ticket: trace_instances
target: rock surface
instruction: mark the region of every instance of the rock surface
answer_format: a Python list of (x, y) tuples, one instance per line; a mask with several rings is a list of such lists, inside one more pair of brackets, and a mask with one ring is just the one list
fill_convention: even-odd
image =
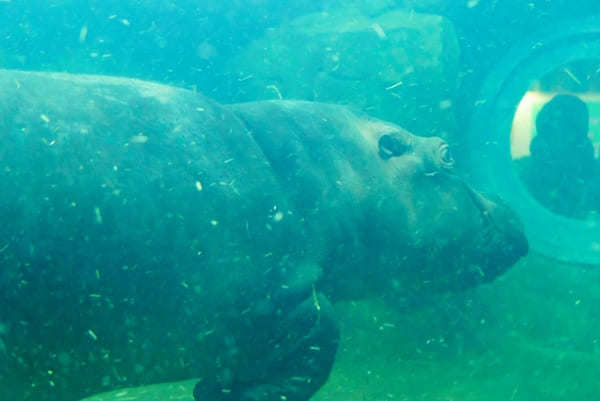
[(420, 134), (443, 134), (454, 129), (453, 104), (457, 81), (459, 50), (452, 24), (442, 17), (403, 10), (396, 10), (373, 18), (354, 13), (315, 13), (297, 19), (287, 25), (269, 31), (265, 37), (252, 43), (230, 63), (227, 97), (236, 101), (279, 98), (315, 100), (353, 105), (375, 116), (396, 122)]

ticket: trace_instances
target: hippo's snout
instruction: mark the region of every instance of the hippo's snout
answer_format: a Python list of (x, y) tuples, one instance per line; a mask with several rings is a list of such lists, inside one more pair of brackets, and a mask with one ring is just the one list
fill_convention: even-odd
[(485, 197), (473, 189), (469, 188), (469, 192), (474, 203), (480, 211), (485, 224), (484, 231), (478, 239), (476, 247), (479, 248), (484, 256), (484, 263), (488, 268), (488, 277), (491, 279), (501, 274), (521, 258), (527, 255), (529, 248), (528, 240), (525, 235), (523, 226), (520, 220), (514, 211), (500, 199), (492, 200)]
[(452, 172), (455, 162), (447, 142), (438, 137), (419, 137), (402, 130), (383, 133), (379, 138), (378, 147), (380, 159), (393, 162), (393, 171), (397, 174), (394, 183), (399, 189), (403, 207), (407, 207), (411, 220), (408, 224), (414, 224), (414, 230), (407, 229), (416, 244), (431, 243), (430, 250), (438, 250), (447, 262), (443, 268), (453, 271), (452, 280), (444, 279), (446, 272), (436, 275), (437, 283), (443, 288), (469, 288), (485, 282), (490, 282), (502, 274), (528, 253), (529, 246), (522, 224), (515, 212), (502, 201), (489, 199), (473, 189), (463, 180)]

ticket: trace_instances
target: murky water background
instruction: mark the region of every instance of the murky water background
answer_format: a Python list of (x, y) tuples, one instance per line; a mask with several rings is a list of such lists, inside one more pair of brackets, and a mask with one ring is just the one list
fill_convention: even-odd
[[(50, 1), (0, 0), (0, 68), (55, 71), (136, 77), (196, 90), (222, 103), (278, 98), (312, 100), (346, 104), (405, 127), (418, 134), (443, 136), (460, 151), (479, 90), (489, 71), (523, 36), (538, 28), (600, 12), (597, 2), (488, 0), (446, 1), (274, 1), (143, 0), (135, 1)], [(336, 305), (342, 324), (342, 342), (332, 376), (314, 400), (394, 400), (551, 401), (600, 399), (600, 386), (596, 376), (600, 368), (600, 268), (559, 262), (533, 252), (497, 281), (459, 294), (421, 295), (415, 299), (391, 301), (372, 294)], [(14, 378), (1, 369), (12, 355), (3, 335), (17, 327), (0, 310), (0, 380), (10, 399), (20, 399), (10, 388), (32, 385), (31, 399), (51, 399), (55, 384), (50, 370), (45, 381), (27, 384), (28, 378)], [(128, 383), (114, 371), (106, 373), (106, 392)], [(156, 391), (184, 396), (190, 389), (189, 384)], [(68, 355), (56, 355), (57, 366), (69, 364)], [(592, 125), (598, 119), (593, 106)], [(150, 400), (150, 394), (137, 399)]]

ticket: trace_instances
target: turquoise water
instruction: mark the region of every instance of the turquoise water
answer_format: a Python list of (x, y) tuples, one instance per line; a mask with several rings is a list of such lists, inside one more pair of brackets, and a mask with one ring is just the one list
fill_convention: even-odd
[[(339, 104), (399, 125), (419, 135), (442, 137), (451, 145), (460, 175), (469, 178), (476, 166), (469, 165), (466, 137), (476, 106), (486, 103), (480, 92), (491, 71), (527, 36), (600, 13), (600, 4), (594, 1), (393, 0), (363, 1), (188, 0), (86, 1), (0, 0), (0, 65), (1, 69), (107, 75), (142, 79), (189, 90), (166, 110), (127, 91), (102, 93), (50, 85), (33, 90), (35, 102), (5, 95), (34, 85), (20, 79), (3, 80), (0, 96), (0, 140), (6, 141), (0, 162), (0, 215), (5, 222), (0, 233), (0, 400), (76, 401), (100, 392), (232, 373), (222, 368), (246, 346), (253, 351), (239, 366), (258, 356), (265, 333), (283, 313), (271, 311), (271, 270), (260, 271), (266, 280), (257, 285), (250, 258), (282, 258), (308, 254), (321, 245), (310, 236), (316, 226), (344, 220), (343, 207), (355, 199), (331, 188), (328, 197), (340, 196), (327, 213), (305, 207), (317, 221), (304, 232), (302, 218), (278, 232), (277, 222), (295, 219), (264, 164), (253, 165), (259, 153), (251, 142), (226, 142), (235, 158), (215, 144), (206, 154), (178, 141), (213, 132), (208, 124), (192, 131), (197, 113), (209, 112), (233, 131), (256, 124), (247, 116), (229, 123), (230, 115), (194, 92), (223, 104), (264, 100), (305, 100)], [(472, 288), (469, 281), (430, 290), (427, 277), (376, 268), (383, 258), (372, 243), (353, 248), (355, 227), (342, 221), (331, 235), (347, 245), (336, 248), (324, 261), (351, 260), (362, 251), (367, 275), (330, 266), (333, 275), (318, 283), (322, 268), (302, 262), (302, 275), (290, 279), (308, 295), (309, 304), (321, 311), (319, 290), (329, 296), (341, 329), (340, 345), (330, 378), (312, 399), (324, 400), (599, 400), (600, 338), (598, 308), (600, 269), (533, 251), (495, 281)], [(579, 70), (548, 68), (546, 77), (532, 77), (531, 89), (548, 93), (569, 92), (589, 100), (591, 135), (598, 154), (599, 63), (593, 59)], [(52, 149), (71, 133), (113, 136), (79, 158), (38, 159), (39, 149)], [(278, 233), (272, 246), (252, 226), (262, 220), (236, 221), (242, 195), (269, 211), (266, 231)], [(298, 129), (323, 129), (326, 136), (347, 126), (327, 121), (327, 108), (308, 110), (323, 119), (295, 121), (271, 128), (270, 133)], [(192, 399), (190, 383), (134, 392), (140, 401), (172, 394)], [(264, 321), (241, 342), (235, 336), (247, 327), (248, 299)], [(423, 265), (445, 266), (446, 260), (429, 260), (427, 247), (410, 267), (419, 272)], [(205, 207), (196, 197), (215, 188), (231, 190)], [(433, 233), (435, 246), (454, 236), (451, 224)], [(153, 139), (167, 132), (176, 134), (169, 146), (159, 147)], [(212, 237), (209, 231), (231, 223), (231, 236)], [(316, 156), (310, 161), (328, 171), (339, 164)], [(109, 239), (111, 225), (125, 233), (126, 241)], [(206, 232), (195, 233), (198, 216), (206, 217)], [(197, 168), (224, 163), (223, 174)], [(327, 176), (301, 182), (307, 188), (327, 181)], [(310, 203), (311, 192), (295, 194), (294, 201)], [(245, 254), (234, 246), (240, 237), (250, 245)], [(308, 246), (287, 241), (300, 231)], [(355, 153), (347, 165), (369, 166)], [(235, 306), (235, 313), (214, 307), (222, 301)], [(156, 99), (170, 99), (169, 94), (154, 88)], [(127, 156), (113, 157), (101, 149), (112, 149)], [(149, 169), (121, 178), (141, 165)], [(192, 249), (194, 256), (171, 255)], [(77, 197), (81, 191), (91, 194), (82, 202)], [(211, 216), (208, 211), (223, 210), (222, 217)], [(262, 205), (263, 199), (271, 196), (278, 201)], [(355, 184), (347, 192), (360, 193), (361, 187)], [(598, 222), (595, 214), (582, 224)], [(27, 146), (31, 134), (41, 137)], [(81, 217), (71, 211), (87, 208)], [(321, 149), (317, 141), (306, 146)], [(90, 171), (89, 184), (81, 180)]]

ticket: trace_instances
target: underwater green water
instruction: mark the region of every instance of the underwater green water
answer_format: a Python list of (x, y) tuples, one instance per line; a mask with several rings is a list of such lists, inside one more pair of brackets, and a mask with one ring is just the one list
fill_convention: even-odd
[[(493, 0), (439, 1), (380, 0), (375, 2), (242, 0), (223, 1), (191, 0), (84, 1), (0, 0), (0, 68), (114, 75), (146, 79), (196, 90), (222, 103), (288, 96), (348, 104), (423, 133), (445, 136), (458, 149), (482, 80), (490, 69), (524, 33), (549, 22), (600, 12), (599, 3), (585, 0), (574, 6), (572, 1), (507, 1), (500, 5)], [(341, 326), (342, 340), (331, 377), (312, 399), (316, 401), (567, 401), (600, 401), (600, 267), (558, 262), (532, 252), (496, 281), (465, 292), (449, 294), (422, 294), (410, 301), (357, 293), (355, 299), (334, 304)], [(287, 53), (276, 46), (265, 51), (262, 40), (272, 37), (280, 26), (286, 26), (286, 34), (294, 40), (294, 25), (285, 25), (313, 12), (339, 13), (351, 26), (359, 15), (369, 19), (399, 9), (408, 16), (421, 13), (444, 17), (448, 22), (440, 31), (451, 31), (450, 38), (441, 34), (422, 46), (440, 50), (434, 59), (444, 67), (427, 69), (433, 61), (426, 55), (416, 61), (398, 50), (408, 61), (400, 79), (392, 68), (372, 61), (384, 45), (363, 61), (355, 48), (367, 42), (357, 33), (355, 42), (343, 43), (343, 50), (353, 54), (352, 62), (365, 68), (346, 71), (324, 44), (322, 53), (297, 41), (299, 48)], [(120, 400), (159, 401), (168, 399), (190, 401), (194, 381), (124, 390), (115, 370), (107, 373), (106, 394), (90, 397), (89, 401)], [(13, 388), (34, 388), (24, 400), (53, 399), (52, 371), (42, 385), (29, 382), (30, 378), (9, 376), (1, 367), (11, 355), (2, 338), (7, 327), (18, 327), (19, 323), (7, 321), (15, 305), (2, 301), (0, 313), (0, 382), (10, 397), (21, 397)], [(334, 84), (318, 87), (300, 80), (324, 75), (323, 64), (336, 72)], [(248, 66), (270, 73), (260, 91), (249, 87), (258, 74), (248, 72)], [(243, 53), (254, 46), (276, 57), (275, 61)], [(380, 25), (368, 23), (375, 38), (388, 40)], [(594, 143), (600, 143), (597, 121), (592, 121)], [(600, 102), (590, 103), (590, 114), (600, 115)], [(338, 34), (330, 34), (321, 43), (336, 42)], [(412, 103), (390, 103), (405, 95)], [(312, 64), (313, 69), (295, 63), (298, 59)], [(272, 66), (281, 64), (289, 67), (281, 73)], [(87, 377), (79, 377), (80, 388), (85, 388)], [(405, 33), (406, 41), (422, 43)], [(37, 361), (25, 361), (35, 371)], [(71, 398), (81, 398), (78, 391)]]
[[(519, 263), (512, 272), (496, 282), (466, 294), (436, 300), (433, 304), (402, 311), (390, 309), (389, 305), (373, 299), (336, 304), (342, 323), (342, 341), (335, 366), (328, 383), (314, 396), (312, 400), (418, 400), (495, 401), (518, 400), (596, 400), (600, 391), (597, 373), (600, 368), (600, 325), (597, 306), (600, 296), (600, 271), (579, 266), (560, 264), (536, 255), (531, 255)], [(194, 382), (182, 382), (109, 393), (92, 398), (88, 401), (127, 399), (146, 401), (173, 399), (191, 400), (188, 394)]]
[[(401, 314), (376, 303), (342, 305), (345, 334), (339, 361), (328, 384), (314, 398), (320, 400), (348, 399), (453, 400), (492, 401), (519, 400), (596, 400), (600, 391), (597, 373), (600, 366), (600, 343), (597, 305), (600, 297), (597, 269), (557, 263), (532, 254), (522, 261), (508, 274), (496, 282), (459, 297), (439, 301), (432, 305)], [(385, 322), (392, 322), (394, 327), (386, 326)]]

